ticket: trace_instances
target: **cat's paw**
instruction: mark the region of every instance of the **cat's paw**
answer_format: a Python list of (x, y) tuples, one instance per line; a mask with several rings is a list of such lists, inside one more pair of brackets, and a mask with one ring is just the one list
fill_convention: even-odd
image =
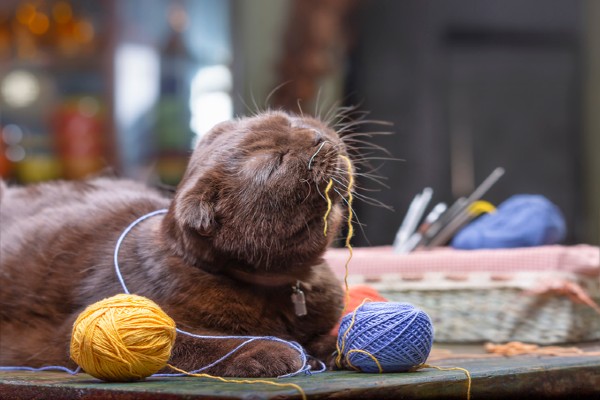
[(290, 346), (283, 343), (261, 340), (249, 344), (243, 347), (235, 354), (223, 361), (223, 370), (221, 371), (223, 376), (238, 377), (275, 377), (298, 371), (302, 366), (302, 358), (299, 352)]

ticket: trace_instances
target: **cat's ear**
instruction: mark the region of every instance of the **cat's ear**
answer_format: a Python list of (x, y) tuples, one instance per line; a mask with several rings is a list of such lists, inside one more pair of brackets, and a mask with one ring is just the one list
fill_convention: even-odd
[(214, 187), (207, 182), (202, 183), (198, 182), (194, 187), (176, 196), (175, 201), (175, 216), (178, 222), (181, 226), (195, 230), (199, 234), (203, 236), (209, 236), (213, 234), (216, 228), (215, 212), (214, 208), (216, 200)]
[(219, 123), (212, 128), (202, 136), (201, 140), (198, 140), (197, 147), (205, 147), (211, 144), (216, 139), (225, 132), (233, 130), (237, 128), (237, 121), (228, 120)]

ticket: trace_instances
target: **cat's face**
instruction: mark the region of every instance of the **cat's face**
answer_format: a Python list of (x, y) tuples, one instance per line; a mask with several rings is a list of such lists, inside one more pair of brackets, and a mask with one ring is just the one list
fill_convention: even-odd
[(200, 141), (191, 158), (188, 169), (175, 197), (175, 213), (182, 228), (188, 230), (189, 236), (208, 242), (219, 255), (262, 270), (274, 270), (296, 264), (303, 264), (310, 260), (316, 260), (335, 236), (342, 218), (341, 195), (332, 190), (327, 194), (333, 203), (328, 218), (328, 236), (324, 235), (324, 217), (328, 207), (324, 192), (331, 178), (335, 179), (337, 188), (343, 190), (349, 179), (349, 164), (343, 157), (347, 156), (345, 145), (335, 131), (315, 119), (278, 112), (268, 112), (257, 116), (223, 123), (217, 126)]

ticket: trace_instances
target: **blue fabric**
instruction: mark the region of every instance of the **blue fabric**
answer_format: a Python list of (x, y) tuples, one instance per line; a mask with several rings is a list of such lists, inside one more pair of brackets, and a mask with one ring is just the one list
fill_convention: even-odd
[(466, 226), (455, 235), (451, 243), (454, 248), (461, 249), (506, 248), (524, 247), (555, 244), (565, 239), (566, 231), (566, 225), (562, 214), (559, 208), (542, 195), (530, 195), (522, 194), (513, 196), (498, 206), (496, 212), (484, 215)]

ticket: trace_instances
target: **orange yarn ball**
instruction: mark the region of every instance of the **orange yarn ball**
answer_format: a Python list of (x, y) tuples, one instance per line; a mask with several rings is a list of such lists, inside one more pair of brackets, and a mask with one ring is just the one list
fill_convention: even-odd
[(144, 379), (165, 367), (170, 357), (176, 335), (175, 322), (152, 301), (142, 296), (123, 294), (119, 294), (88, 306), (79, 316), (73, 326), (70, 349), (71, 358), (87, 373), (97, 378), (107, 381), (132, 381)]

